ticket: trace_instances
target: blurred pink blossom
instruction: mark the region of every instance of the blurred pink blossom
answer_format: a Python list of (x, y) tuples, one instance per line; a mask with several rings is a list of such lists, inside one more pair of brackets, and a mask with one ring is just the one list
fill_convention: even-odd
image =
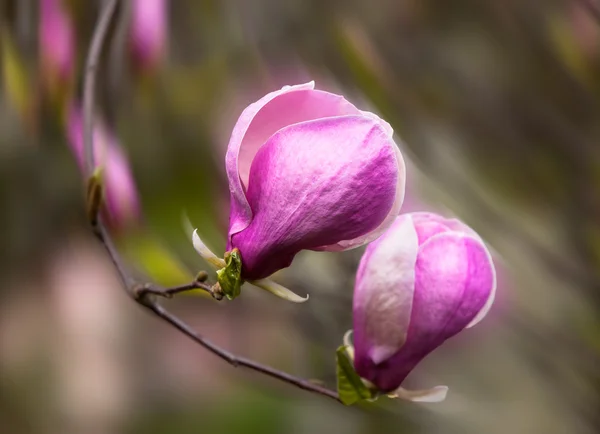
[(65, 8), (62, 0), (41, 0), (40, 7), (39, 34), (39, 48), (41, 60), (41, 69), (42, 77), (51, 92), (55, 92), (60, 89), (70, 85), (74, 74), (76, 49), (75, 44), (75, 33), (72, 20)]
[(142, 70), (149, 71), (155, 70), (164, 58), (166, 53), (166, 42), (168, 30), (168, 21), (167, 0), (132, 0), (131, 5), (130, 50), (136, 66)]
[[(134, 179), (125, 154), (120, 147), (114, 134), (107, 129), (105, 125), (97, 121), (94, 132), (94, 153), (96, 164), (104, 167), (104, 178), (106, 206), (110, 223), (114, 226), (121, 227), (131, 224), (139, 220), (140, 216), (140, 203)], [(83, 117), (80, 107), (71, 106), (68, 115), (67, 133), (70, 146), (74, 153), (80, 168), (85, 169), (85, 159), (83, 129)]]

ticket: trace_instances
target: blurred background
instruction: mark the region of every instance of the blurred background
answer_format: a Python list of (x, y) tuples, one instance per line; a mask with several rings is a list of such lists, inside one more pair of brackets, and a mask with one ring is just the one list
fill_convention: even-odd
[[(230, 132), (241, 110), (267, 93), (286, 85), (315, 80), (317, 88), (343, 94), (360, 108), (377, 112), (393, 126), (410, 167), (405, 211), (428, 210), (457, 216), (477, 230), (495, 251), (499, 277), (497, 301), (486, 321), (447, 342), (412, 373), (406, 387), (426, 388), (445, 383), (451, 388), (446, 402), (426, 406), (396, 400), (349, 408), (248, 371), (230, 367), (127, 299), (106, 256), (86, 225), (81, 174), (81, 99), (82, 67), (102, 0), (0, 0), (0, 432), (13, 434), (304, 433), (600, 433), (600, 92), (600, 3), (595, 0), (342, 0), (155, 0), (121, 1), (99, 70), (96, 141), (103, 142), (116, 168), (115, 197), (110, 206), (111, 229), (130, 267), (145, 279), (168, 285), (185, 283), (206, 264), (195, 254), (181, 221), (185, 211), (215, 253), (224, 251), (229, 206), (223, 160)], [(251, 287), (230, 304), (195, 295), (179, 296), (167, 306), (215, 342), (242, 355), (335, 387), (334, 351), (351, 325), (351, 301), (354, 273), (363, 249), (335, 254), (304, 252), (276, 278), (300, 294), (310, 293), (310, 303), (294, 306)]]

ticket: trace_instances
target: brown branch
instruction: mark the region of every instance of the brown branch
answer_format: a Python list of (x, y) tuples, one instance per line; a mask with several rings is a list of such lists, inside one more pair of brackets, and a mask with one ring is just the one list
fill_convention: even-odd
[[(137, 282), (128, 272), (113, 242), (101, 216), (97, 216), (94, 220), (93, 228), (96, 235), (105, 248), (119, 274), (124, 288), (129, 296), (135, 301), (212, 353), (219, 357), (234, 367), (244, 367), (274, 378), (304, 390), (325, 396), (340, 402), (338, 394), (333, 390), (320, 386), (309, 380), (297, 377), (243, 357), (239, 357), (206, 339), (158, 303), (156, 295), (169, 297), (177, 293), (194, 289), (202, 289), (214, 295), (210, 285), (203, 283), (206, 276), (202, 273), (192, 283), (172, 288), (162, 289), (155, 285)], [(97, 71), (103, 44), (107, 38), (108, 30), (117, 8), (118, 0), (107, 0), (96, 24), (86, 62), (83, 102), (84, 110), (84, 142), (88, 177), (94, 172), (93, 138), (94, 101)]]

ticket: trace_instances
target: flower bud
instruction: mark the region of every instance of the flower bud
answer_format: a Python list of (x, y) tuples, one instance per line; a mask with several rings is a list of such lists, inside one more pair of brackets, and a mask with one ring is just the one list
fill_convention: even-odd
[[(94, 157), (96, 165), (103, 167), (103, 179), (105, 203), (109, 221), (113, 226), (122, 227), (133, 223), (140, 218), (140, 205), (136, 186), (126, 157), (113, 134), (106, 129), (105, 125), (96, 122), (93, 133)], [(70, 146), (74, 153), (81, 171), (85, 173), (85, 160), (83, 120), (82, 112), (79, 107), (70, 107), (68, 117), (67, 133)]]
[(39, 37), (40, 62), (42, 77), (46, 84), (47, 89), (54, 94), (70, 86), (74, 75), (75, 67), (75, 32), (71, 17), (65, 8), (62, 0), (40, 0)]
[[(481, 239), (472, 229), (455, 219), (447, 219), (432, 213), (410, 213), (401, 215), (381, 237), (369, 245), (360, 263), (356, 279), (353, 306), (354, 367), (357, 373), (381, 392), (388, 393), (396, 390), (414, 400), (425, 400), (426, 393), (419, 392), (413, 396), (400, 387), (405, 378), (420, 361), (449, 338), (480, 321), (490, 309), (494, 299), (496, 284), (495, 270), (490, 253)], [(432, 389), (438, 398), (444, 399), (446, 388), (440, 387)]]
[(167, 28), (167, 0), (132, 0), (131, 7), (130, 42), (129, 44), (132, 57), (137, 68), (144, 71), (154, 71), (164, 57), (166, 48)]
[(231, 195), (231, 207), (227, 250), (239, 249), (243, 267), (241, 276), (245, 279), (262, 279), (289, 265), (300, 250), (337, 251), (357, 247), (377, 238), (397, 216), (404, 197), (405, 181), (405, 163), (393, 139), (391, 126), (371, 113), (361, 111), (340, 96), (314, 89), (314, 81), (303, 85), (288, 86), (267, 95), (244, 110), (233, 130), (226, 156), (226, 168)]

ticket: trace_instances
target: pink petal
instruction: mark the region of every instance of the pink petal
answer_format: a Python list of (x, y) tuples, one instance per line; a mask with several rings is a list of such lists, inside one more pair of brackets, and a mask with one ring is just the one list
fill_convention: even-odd
[(240, 248), (246, 279), (256, 279), (268, 276), (277, 270), (288, 266), (296, 253), (303, 249), (310, 249), (358, 237), (378, 227), (392, 208), (396, 195), (398, 168), (395, 153), (396, 146), (378, 122), (362, 116), (342, 116), (300, 123), (280, 130), (261, 147), (253, 160), (247, 197), (254, 216), (250, 224), (242, 231), (233, 235), (231, 246)]
[[(378, 227), (368, 233), (355, 238), (351, 240), (344, 240), (335, 244), (327, 246), (323, 246), (313, 250), (334, 251), (343, 251), (361, 246), (379, 238), (393, 223), (399, 214), (405, 197), (406, 169), (404, 160), (398, 147), (394, 144), (394, 150), (399, 170), (397, 179), (396, 192), (394, 203), (385, 219)], [(386, 130), (389, 124), (381, 120), (382, 127)], [(391, 134), (389, 139), (393, 140)]]
[(413, 314), (409, 336), (423, 346), (428, 342), (436, 346), (465, 328), (485, 304), (494, 285), (494, 268), (486, 247), (479, 239), (459, 233), (444, 233), (433, 237), (421, 246), (417, 260), (415, 296)]
[[(492, 258), (490, 253), (478, 234), (471, 228), (461, 221), (454, 218), (448, 219), (434, 213), (426, 212), (413, 212), (411, 214), (416, 223), (417, 231), (419, 234), (419, 241), (421, 245), (431, 236), (447, 230), (468, 235), (480, 240), (490, 259), (490, 263), (492, 263)], [(494, 282), (492, 290), (485, 305), (478, 314), (467, 327), (471, 327), (478, 323), (486, 316), (494, 302), (497, 284), (496, 283), (495, 268), (491, 267), (494, 274)]]
[(249, 174), (252, 162), (260, 147), (264, 145), (268, 139), (280, 129), (296, 123), (323, 118), (336, 116), (360, 114), (360, 111), (342, 97), (327, 92), (314, 90), (314, 82), (293, 86), (287, 86), (278, 91), (273, 92), (247, 107), (242, 113), (235, 126), (230, 139), (226, 156), (226, 168), (231, 194), (231, 215), (229, 235), (229, 240), (235, 234), (247, 227), (252, 218), (252, 213), (245, 195), (245, 190), (248, 186)]

